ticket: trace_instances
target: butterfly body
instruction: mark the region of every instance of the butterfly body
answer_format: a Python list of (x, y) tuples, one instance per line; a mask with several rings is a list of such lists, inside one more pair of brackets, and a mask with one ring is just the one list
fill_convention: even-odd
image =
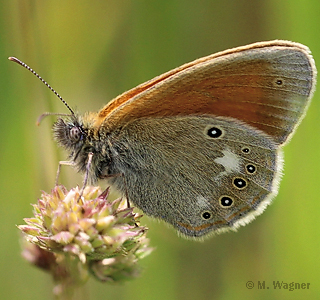
[(197, 237), (236, 228), (247, 223), (261, 213), (277, 192), (282, 165), (281, 147), (290, 137), (304, 115), (314, 89), (316, 72), (313, 60), (307, 48), (300, 44), (283, 41), (275, 41), (254, 44), (225, 51), (189, 63), (155, 78), (117, 97), (98, 112), (82, 116), (74, 115), (64, 119), (60, 117), (53, 127), (57, 142), (71, 152), (70, 160), (74, 162), (79, 171), (85, 172), (89, 153), (93, 153), (88, 175), (91, 182), (106, 178), (146, 214), (163, 220), (172, 225), (185, 236)]

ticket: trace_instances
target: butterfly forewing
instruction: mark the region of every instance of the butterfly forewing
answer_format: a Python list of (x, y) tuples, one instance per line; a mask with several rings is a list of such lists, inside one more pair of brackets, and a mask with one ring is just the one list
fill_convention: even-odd
[(242, 47), (216, 54), (185, 65), (160, 76), (122, 95), (101, 110), (98, 122), (111, 131), (119, 125), (141, 117), (213, 114), (211, 115), (232, 117), (258, 128), (274, 138), (275, 142), (281, 144), (285, 142), (298, 123), (305, 111), (314, 88), (316, 72), (313, 60), (306, 47), (296, 43), (278, 41), (271, 43), (259, 43), (246, 47)]

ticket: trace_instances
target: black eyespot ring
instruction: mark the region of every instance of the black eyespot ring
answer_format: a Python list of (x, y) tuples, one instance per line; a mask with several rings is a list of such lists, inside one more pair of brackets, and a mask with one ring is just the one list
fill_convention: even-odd
[(241, 150), (243, 153), (248, 154), (251, 152), (250, 148), (248, 147), (243, 147)]
[(252, 174), (254, 174), (255, 173), (257, 169), (255, 165), (251, 164), (249, 164), (245, 166), (247, 173)]
[(220, 128), (216, 127), (212, 127), (207, 130), (207, 135), (212, 138), (220, 138), (218, 137), (222, 136), (223, 132)]
[(233, 184), (237, 189), (241, 190), (247, 187), (247, 181), (245, 179), (238, 177), (234, 178), (233, 179)]
[(75, 126), (71, 128), (69, 133), (70, 139), (74, 142), (78, 142), (81, 138), (82, 134), (80, 128), (76, 126)]
[(206, 211), (202, 213), (202, 218), (206, 220), (210, 219), (212, 216), (212, 214), (208, 211)]
[(233, 206), (234, 202), (234, 201), (231, 197), (227, 196), (221, 196), (219, 199), (219, 203), (221, 207), (225, 208), (229, 208), (229, 207)]

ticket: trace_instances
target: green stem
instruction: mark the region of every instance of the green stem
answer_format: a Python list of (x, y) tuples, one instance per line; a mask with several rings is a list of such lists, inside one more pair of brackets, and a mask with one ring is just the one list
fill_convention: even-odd
[(84, 299), (88, 299), (88, 296), (84, 289), (84, 285), (87, 281), (88, 277), (88, 271), (86, 265), (81, 262), (77, 257), (71, 256), (67, 254), (56, 254), (56, 263), (52, 268), (52, 272), (55, 284), (53, 291), (55, 296), (57, 300), (70, 300), (75, 299), (79, 300)]

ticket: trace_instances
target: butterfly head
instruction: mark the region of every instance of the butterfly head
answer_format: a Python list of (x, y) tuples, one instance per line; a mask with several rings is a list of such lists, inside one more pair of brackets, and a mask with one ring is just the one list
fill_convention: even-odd
[(72, 161), (77, 162), (82, 155), (83, 155), (85, 151), (87, 155), (90, 151), (90, 145), (88, 145), (88, 128), (85, 128), (81, 118), (74, 115), (69, 116), (71, 117), (64, 118), (60, 118), (54, 123), (53, 128), (54, 136), (60, 146), (64, 148), (70, 153), (70, 157)]
[(93, 158), (89, 172), (89, 177), (91, 182), (95, 182), (101, 175), (99, 170), (105, 169), (109, 162), (109, 161), (106, 149), (103, 149), (97, 130), (95, 130), (90, 117), (82, 117), (75, 114), (65, 118), (60, 118), (54, 123), (53, 128), (54, 136), (59, 145), (64, 148), (69, 152), (69, 158), (80, 172), (85, 172), (87, 165), (89, 153), (93, 153)]

